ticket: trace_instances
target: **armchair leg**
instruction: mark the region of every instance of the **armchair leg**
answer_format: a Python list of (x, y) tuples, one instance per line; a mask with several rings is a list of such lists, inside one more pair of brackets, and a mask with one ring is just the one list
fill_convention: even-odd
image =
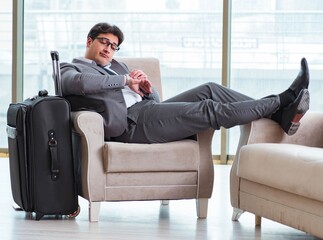
[(255, 226), (261, 226), (261, 216), (255, 215)]
[(169, 205), (169, 200), (161, 200), (161, 205)]
[(197, 214), (198, 218), (206, 218), (207, 216), (208, 202), (208, 198), (198, 198), (200, 199), (196, 199), (196, 206)]
[(89, 202), (89, 221), (92, 222), (98, 222), (99, 220), (99, 215), (101, 202)]
[(238, 221), (238, 220), (240, 217), (244, 212), (243, 210), (237, 208), (233, 208), (232, 221)]

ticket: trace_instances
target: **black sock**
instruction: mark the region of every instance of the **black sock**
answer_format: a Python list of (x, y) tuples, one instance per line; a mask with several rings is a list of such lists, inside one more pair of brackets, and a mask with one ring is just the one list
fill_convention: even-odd
[(281, 123), (282, 115), (282, 109), (279, 109), (278, 111), (273, 114), (271, 114), (273, 115), (269, 118), (280, 124)]
[(288, 105), (293, 102), (296, 98), (295, 92), (293, 90), (289, 89), (286, 90), (278, 95), (280, 99), (280, 108), (286, 107)]

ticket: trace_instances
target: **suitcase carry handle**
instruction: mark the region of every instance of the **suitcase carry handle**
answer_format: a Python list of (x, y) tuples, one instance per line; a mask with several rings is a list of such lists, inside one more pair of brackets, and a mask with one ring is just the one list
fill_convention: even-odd
[(49, 140), (48, 143), (50, 151), (51, 163), (51, 177), (53, 181), (57, 180), (59, 176), (59, 164), (57, 150), (57, 144), (56, 135), (54, 130), (50, 130), (48, 133)]

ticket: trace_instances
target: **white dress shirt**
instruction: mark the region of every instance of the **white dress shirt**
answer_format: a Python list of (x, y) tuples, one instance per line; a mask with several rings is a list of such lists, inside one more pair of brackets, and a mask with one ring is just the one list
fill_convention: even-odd
[[(142, 101), (142, 97), (141, 96), (130, 89), (129, 86), (124, 86), (124, 89), (122, 89), (123, 97), (124, 97), (127, 108), (131, 107), (133, 105), (138, 102)], [(110, 70), (111, 63), (103, 67), (113, 74), (118, 75), (120, 75), (114, 71), (111, 68)]]

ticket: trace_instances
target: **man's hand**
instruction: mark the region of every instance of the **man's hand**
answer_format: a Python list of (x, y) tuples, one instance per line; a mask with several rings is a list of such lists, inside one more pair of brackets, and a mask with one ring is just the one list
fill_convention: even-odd
[(131, 78), (128, 85), (131, 90), (138, 94), (142, 97), (144, 96), (144, 93), (140, 90), (140, 86), (141, 80), (139, 79)]
[(134, 87), (140, 91), (140, 93), (136, 91), (130, 87), (133, 90), (141, 96), (143, 97), (143, 94), (151, 94), (152, 92), (152, 87), (150, 81), (149, 81), (147, 76), (143, 71), (139, 70), (134, 70), (130, 72), (129, 75), (132, 78), (130, 79), (140, 80), (138, 88), (136, 87), (138, 86)]
[(140, 90), (145, 94), (148, 95), (152, 93), (152, 89), (151, 84), (149, 80), (141, 80), (140, 84), (139, 85)]

